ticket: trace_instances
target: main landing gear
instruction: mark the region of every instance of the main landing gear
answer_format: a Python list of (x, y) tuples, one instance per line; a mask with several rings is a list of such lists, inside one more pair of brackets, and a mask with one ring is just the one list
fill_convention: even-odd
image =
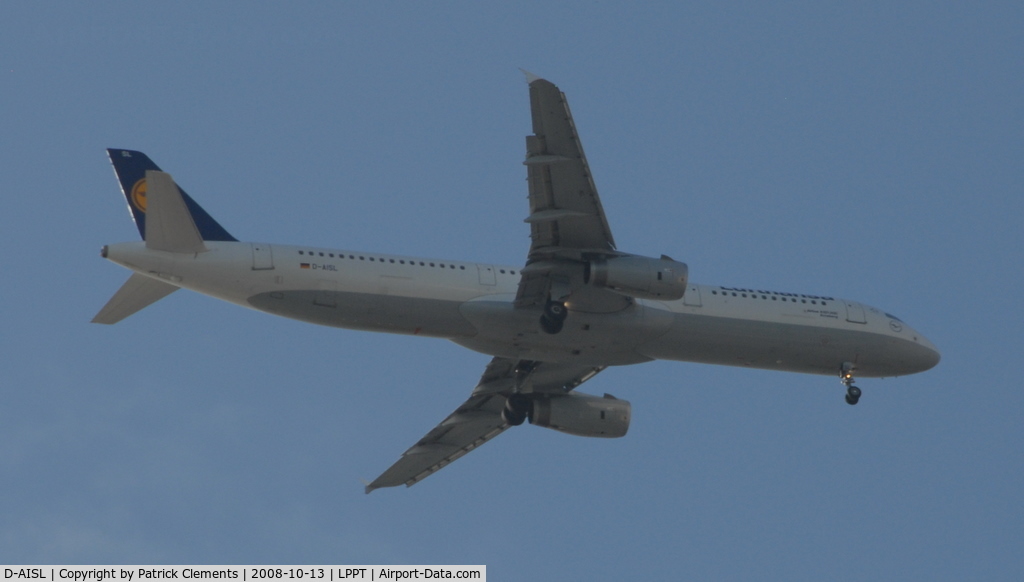
[(847, 393), (845, 397), (846, 402), (850, 405), (855, 405), (859, 402), (862, 392), (860, 388), (854, 385), (853, 371), (855, 370), (855, 365), (849, 362), (845, 362), (842, 366), (840, 372), (840, 376), (842, 384), (847, 387)]
[(549, 299), (544, 306), (543, 313), (540, 319), (540, 324), (543, 331), (549, 334), (557, 334), (562, 330), (568, 311), (564, 303), (558, 301), (554, 301)]
[(518, 426), (523, 424), (529, 416), (532, 410), (532, 401), (530, 397), (522, 393), (517, 392), (509, 395), (502, 411), (502, 417), (504, 421), (513, 426)]

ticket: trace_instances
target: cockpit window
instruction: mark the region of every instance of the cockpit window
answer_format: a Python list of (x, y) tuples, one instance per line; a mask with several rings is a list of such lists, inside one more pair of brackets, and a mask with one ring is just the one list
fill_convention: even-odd
[(897, 321), (902, 322), (899, 318), (891, 314), (887, 313), (885, 313), (886, 316), (892, 319)]

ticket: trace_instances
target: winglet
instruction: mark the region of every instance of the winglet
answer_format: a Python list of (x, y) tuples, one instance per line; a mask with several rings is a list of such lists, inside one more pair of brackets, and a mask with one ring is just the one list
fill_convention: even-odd
[(528, 84), (532, 84), (534, 82), (538, 80), (544, 80), (543, 78), (536, 75), (524, 69), (520, 68), (519, 70), (525, 75)]

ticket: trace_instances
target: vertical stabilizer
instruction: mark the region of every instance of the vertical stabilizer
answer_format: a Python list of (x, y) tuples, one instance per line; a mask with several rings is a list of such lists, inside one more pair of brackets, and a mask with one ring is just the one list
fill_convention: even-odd
[[(145, 238), (145, 230), (148, 202), (147, 198), (148, 184), (146, 180), (146, 172), (150, 170), (160, 172), (160, 168), (143, 152), (123, 149), (107, 149), (108, 155), (113, 166), (133, 218), (142, 237)], [(208, 241), (238, 241), (230, 234), (183, 190), (179, 190), (182, 199), (202, 239)]]

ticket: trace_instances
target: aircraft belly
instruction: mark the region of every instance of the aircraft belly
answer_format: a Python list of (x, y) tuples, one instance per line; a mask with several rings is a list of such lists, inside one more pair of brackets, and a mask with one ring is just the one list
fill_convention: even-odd
[(478, 331), (477, 335), (452, 340), (465, 347), (488, 354), (507, 358), (557, 362), (570, 361), (586, 365), (623, 365), (652, 361), (652, 357), (639, 353), (636, 347), (667, 331), (671, 323), (671, 314), (664, 310), (654, 309), (637, 304), (616, 313), (585, 313), (570, 311), (561, 332), (557, 334), (545, 334), (539, 325), (540, 309), (514, 308), (514, 295), (489, 297), (463, 303), (460, 310)]
[(450, 338), (475, 335), (476, 330), (459, 312), (459, 302), (427, 298), (340, 291), (329, 289), (287, 290), (260, 293), (248, 298), (248, 303), (257, 309), (274, 314), (317, 324), (350, 329)]
[(908, 373), (916, 347), (906, 340), (862, 329), (766, 321), (715, 316), (677, 313), (670, 331), (653, 341), (641, 346), (638, 351), (653, 358), (829, 375), (836, 374), (843, 362), (854, 362), (857, 366), (857, 376), (868, 377), (894, 376)]

